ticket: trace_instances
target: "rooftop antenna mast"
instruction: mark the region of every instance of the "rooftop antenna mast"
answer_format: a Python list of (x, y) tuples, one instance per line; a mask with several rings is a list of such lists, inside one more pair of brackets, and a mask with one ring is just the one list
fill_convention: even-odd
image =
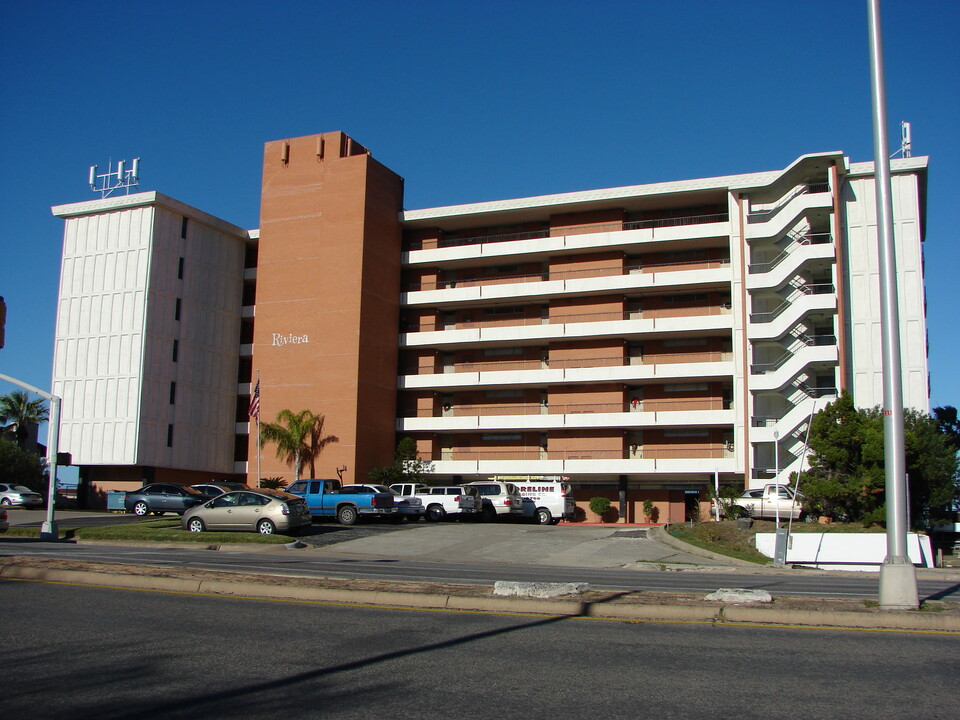
[(912, 156), (911, 137), (911, 123), (903, 121), (901, 123), (901, 146), (899, 150), (891, 155), (891, 159), (899, 155), (904, 158), (908, 158)]
[(130, 194), (130, 189), (138, 187), (139, 181), (139, 174), (140, 158), (133, 158), (128, 168), (127, 161), (119, 160), (114, 171), (112, 160), (108, 162), (108, 172), (98, 175), (98, 166), (94, 165), (89, 167), (89, 184), (92, 191), (101, 193), (101, 198), (106, 198), (116, 191), (124, 189), (126, 194)]

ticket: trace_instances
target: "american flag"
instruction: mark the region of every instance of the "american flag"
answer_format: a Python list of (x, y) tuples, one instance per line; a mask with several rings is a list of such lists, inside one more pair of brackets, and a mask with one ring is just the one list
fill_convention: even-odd
[(254, 417), (258, 418), (260, 411), (260, 382), (258, 380), (251, 398), (248, 415)]

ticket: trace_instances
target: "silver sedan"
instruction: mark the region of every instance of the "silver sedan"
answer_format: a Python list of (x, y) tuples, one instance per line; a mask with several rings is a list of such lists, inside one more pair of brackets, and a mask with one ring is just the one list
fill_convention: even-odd
[(275, 532), (290, 533), (310, 524), (312, 520), (308, 507), (302, 498), (282, 491), (260, 489), (255, 491), (239, 491), (229, 492), (188, 510), (181, 519), (181, 527), (192, 532), (202, 532), (206, 530), (257, 532), (261, 534), (271, 534)]

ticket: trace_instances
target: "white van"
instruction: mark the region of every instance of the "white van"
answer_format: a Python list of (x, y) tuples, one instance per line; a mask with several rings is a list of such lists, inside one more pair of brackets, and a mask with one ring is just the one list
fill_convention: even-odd
[(522, 497), (532, 499), (536, 505), (537, 522), (542, 525), (559, 523), (561, 519), (573, 519), (575, 512), (575, 503), (573, 498), (571, 485), (567, 482), (568, 478), (557, 476), (532, 477), (528, 476), (498, 476), (491, 479), (502, 481), (508, 481), (516, 485)]

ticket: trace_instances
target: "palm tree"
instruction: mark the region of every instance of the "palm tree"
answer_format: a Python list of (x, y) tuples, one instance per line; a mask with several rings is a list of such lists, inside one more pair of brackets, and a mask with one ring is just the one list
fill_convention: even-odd
[(28, 428), (38, 424), (48, 419), (48, 411), (42, 399), (30, 400), (28, 392), (23, 391), (13, 391), (8, 394), (0, 396), (0, 425), (9, 423), (12, 428), (18, 444), (22, 449), (28, 436)]
[(310, 410), (303, 410), (297, 413), (284, 409), (277, 414), (276, 422), (262, 424), (260, 430), (260, 446), (269, 441), (277, 443), (277, 457), (294, 466), (295, 480), (300, 480), (303, 463), (310, 463), (311, 476), (315, 476), (315, 461), (326, 445), (339, 441), (338, 437), (331, 435), (323, 436), (325, 418), (323, 414), (315, 415)]

